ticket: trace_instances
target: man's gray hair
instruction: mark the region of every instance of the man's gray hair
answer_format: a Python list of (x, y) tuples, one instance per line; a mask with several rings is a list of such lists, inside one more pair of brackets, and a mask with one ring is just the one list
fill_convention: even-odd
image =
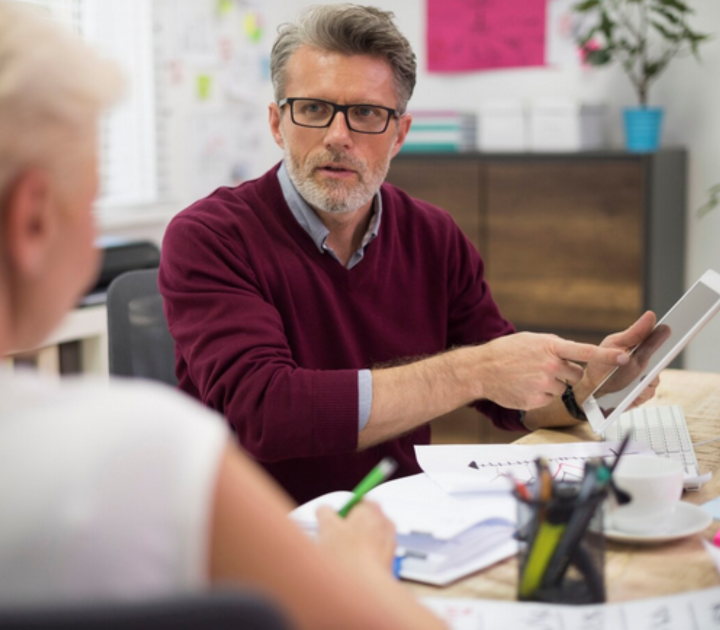
[(297, 22), (282, 24), (278, 29), (279, 35), (272, 49), (270, 67), (276, 102), (286, 97), (287, 68), (290, 57), (303, 45), (345, 55), (366, 55), (387, 61), (392, 69), (398, 97), (397, 109), (404, 113), (416, 83), (416, 58), (408, 41), (399, 31), (393, 21), (394, 14), (377, 8), (350, 4), (320, 5), (310, 7), (302, 13)]
[(58, 163), (74, 156), (73, 145), (83, 134), (92, 129), (101, 112), (119, 97), (122, 86), (120, 72), (114, 64), (102, 58), (66, 30), (38, 12), (5, 0), (0, 0), (0, 200), (4, 197), (11, 181), (23, 168), (32, 165), (41, 165), (53, 169)]

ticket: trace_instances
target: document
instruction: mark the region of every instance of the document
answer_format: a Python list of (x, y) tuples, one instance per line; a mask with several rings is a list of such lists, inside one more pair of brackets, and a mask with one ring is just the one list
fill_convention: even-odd
[[(509, 491), (512, 487), (510, 478), (525, 482), (534, 480), (536, 471), (535, 459), (541, 455), (548, 460), (553, 478), (557, 480), (582, 480), (585, 461), (590, 457), (615, 458), (620, 442), (583, 442), (575, 443), (532, 445), (441, 445), (415, 446), (416, 457), (423, 471), (446, 492), (456, 494), (495, 491)], [(623, 455), (646, 454), (655, 455), (649, 446), (631, 441)]]
[(720, 586), (676, 595), (611, 604), (591, 605), (558, 605), (473, 599), (423, 598), (422, 602), (446, 622), (451, 630), (551, 630), (632, 630), (636, 629), (679, 630), (697, 629), (708, 630), (720, 630)]
[[(516, 518), (516, 501), (508, 492), (490, 492), (450, 497), (426, 475), (421, 474), (382, 483), (365, 496), (378, 504), (397, 529), (397, 554), (400, 558), (400, 577), (436, 585), (444, 585), (517, 553), (517, 543), (514, 537)], [(351, 496), (352, 492), (334, 492), (322, 496), (298, 507), (290, 514), (290, 518), (310, 534), (314, 534), (317, 528), (315, 513), (319, 506), (326, 505), (338, 511)]]

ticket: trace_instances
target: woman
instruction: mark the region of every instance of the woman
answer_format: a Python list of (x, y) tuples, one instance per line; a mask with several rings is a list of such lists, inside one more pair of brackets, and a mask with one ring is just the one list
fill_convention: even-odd
[[(235, 446), (222, 419), (186, 397), (162, 386), (129, 382), (105, 384), (84, 379), (57, 384), (33, 376), (0, 374), (0, 544), (0, 603), (36, 605), (70, 601), (136, 599), (204, 588), (216, 582), (245, 583), (264, 590), (281, 605), (295, 625), (302, 628), (437, 628), (443, 625), (392, 578), (390, 568), (394, 546), (393, 527), (372, 504), (359, 505), (344, 521), (328, 510), (319, 512), (320, 540), (316, 546), (286, 519), (292, 502)], [(0, 355), (39, 344), (83, 294), (95, 275), (97, 264), (92, 206), (97, 190), (97, 118), (119, 95), (117, 70), (55, 26), (6, 1), (0, 0)]]

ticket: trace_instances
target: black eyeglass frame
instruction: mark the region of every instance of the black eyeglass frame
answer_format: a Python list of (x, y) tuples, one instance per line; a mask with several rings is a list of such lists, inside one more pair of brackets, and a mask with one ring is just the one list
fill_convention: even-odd
[[(353, 132), (373, 135), (377, 135), (385, 133), (392, 118), (399, 119), (401, 115), (398, 110), (375, 104), (362, 103), (341, 105), (321, 99), (304, 97), (289, 97), (281, 99), (278, 103), (279, 108), (290, 105), (291, 120), (295, 125), (307, 128), (312, 128), (317, 129), (330, 127), (337, 113), (340, 112), (344, 115), (347, 126)], [(366, 107), (377, 108), (385, 111), (388, 115), (382, 130), (378, 131), (367, 131), (356, 129), (353, 127), (348, 116), (348, 111), (355, 107)], [(321, 103), (331, 106), (333, 111), (327, 123), (322, 125), (310, 125), (297, 122), (295, 118), (293, 104), (298, 101), (309, 101)]]

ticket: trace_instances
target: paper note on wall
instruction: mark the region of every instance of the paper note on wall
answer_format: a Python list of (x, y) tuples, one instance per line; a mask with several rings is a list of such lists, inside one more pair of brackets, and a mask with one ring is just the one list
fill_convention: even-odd
[(427, 0), (427, 54), (429, 71), (446, 72), (530, 66), (541, 66), (545, 64), (546, 0)]

